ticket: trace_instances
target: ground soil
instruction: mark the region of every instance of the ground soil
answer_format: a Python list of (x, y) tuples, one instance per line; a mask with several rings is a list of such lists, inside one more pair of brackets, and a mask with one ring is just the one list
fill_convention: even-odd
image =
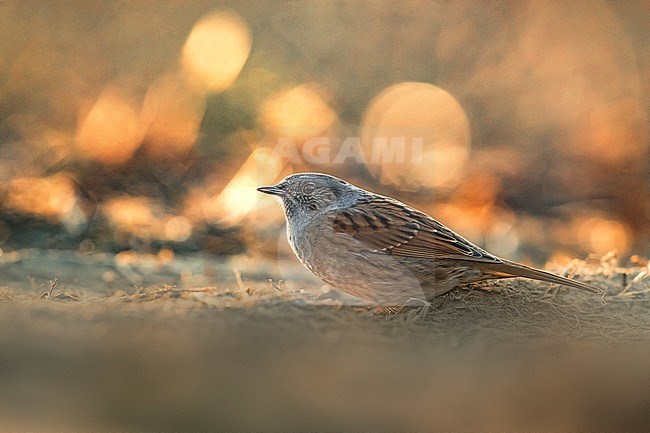
[(606, 289), (604, 297), (526, 280), (510, 280), (456, 290), (426, 306), (401, 310), (383, 310), (366, 307), (310, 278), (293, 262), (284, 265), (243, 256), (218, 259), (199, 255), (191, 256), (86, 253), (25, 250), (0, 255), (0, 431), (72, 432), (331, 431), (648, 431), (650, 425), (650, 281), (648, 264), (620, 268), (612, 255), (601, 260), (578, 261), (552, 269)]

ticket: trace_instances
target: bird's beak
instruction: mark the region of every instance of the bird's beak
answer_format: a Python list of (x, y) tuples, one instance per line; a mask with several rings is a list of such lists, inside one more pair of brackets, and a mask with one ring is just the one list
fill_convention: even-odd
[(286, 195), (285, 191), (281, 188), (277, 186), (264, 186), (266, 187), (261, 187), (257, 188), (257, 191), (267, 194), (279, 196), (284, 196)]

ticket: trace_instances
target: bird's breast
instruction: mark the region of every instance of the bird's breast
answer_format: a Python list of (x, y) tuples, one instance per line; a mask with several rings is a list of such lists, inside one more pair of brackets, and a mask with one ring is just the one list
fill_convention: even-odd
[(333, 228), (333, 221), (323, 218), (312, 222), (303, 228), (290, 227), (287, 233), (290, 245), (298, 258), (309, 270), (322, 280), (336, 288), (358, 297), (380, 303), (391, 302), (413, 298), (424, 298), (418, 279), (408, 267), (395, 258), (387, 254), (374, 252), (358, 240), (346, 233), (337, 232)]

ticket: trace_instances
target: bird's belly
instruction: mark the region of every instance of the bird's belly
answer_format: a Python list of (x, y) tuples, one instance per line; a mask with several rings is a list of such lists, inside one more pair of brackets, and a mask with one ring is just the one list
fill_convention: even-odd
[(432, 295), (430, 287), (423, 287), (420, 276), (410, 266), (398, 258), (384, 253), (373, 252), (365, 245), (348, 235), (326, 230), (330, 227), (310, 228), (308, 237), (290, 239), (294, 251), (303, 264), (313, 273), (321, 279), (335, 288), (357, 297), (382, 305), (391, 305), (420, 304)]

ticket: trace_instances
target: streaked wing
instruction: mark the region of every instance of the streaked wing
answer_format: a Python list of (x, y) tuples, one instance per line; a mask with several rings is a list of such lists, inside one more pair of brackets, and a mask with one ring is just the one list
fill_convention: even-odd
[(357, 203), (352, 207), (332, 211), (333, 215), (333, 227), (336, 232), (345, 233), (368, 245), (370, 251), (391, 254), (397, 256), (432, 259), (441, 259), (445, 258), (478, 261), (490, 263), (501, 263), (501, 260), (476, 246), (456, 234), (429, 216), (394, 200), (384, 197), (374, 197)]

